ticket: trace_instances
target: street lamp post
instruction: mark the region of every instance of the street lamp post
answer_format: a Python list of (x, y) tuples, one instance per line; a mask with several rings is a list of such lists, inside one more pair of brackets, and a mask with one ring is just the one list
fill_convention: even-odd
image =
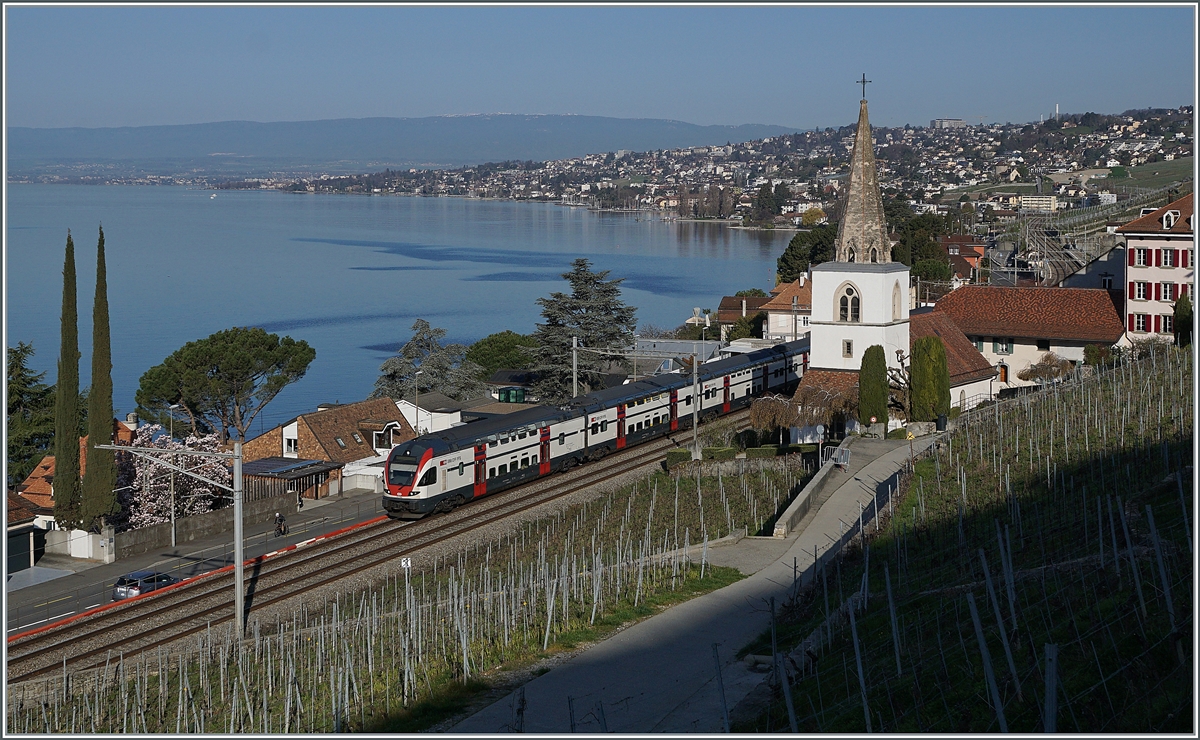
[[(170, 490), (171, 508), (171, 544), (172, 548), (176, 547), (176, 541), (177, 537), (176, 528), (176, 520), (175, 479), (175, 471), (173, 467), (170, 472), (170, 482), (169, 486)], [(183, 407), (179, 404), (171, 404), (169, 407), (169, 435), (172, 446), (175, 440), (173, 433), (174, 412)], [(177, 464), (177, 455), (172, 454), (172, 462)]]
[(415, 399), (414, 407), (415, 407), (416, 430), (417, 437), (421, 434), (419, 425), (420, 419), (419, 394), (419, 381), (418, 376), (424, 373), (419, 369), (414, 375)]

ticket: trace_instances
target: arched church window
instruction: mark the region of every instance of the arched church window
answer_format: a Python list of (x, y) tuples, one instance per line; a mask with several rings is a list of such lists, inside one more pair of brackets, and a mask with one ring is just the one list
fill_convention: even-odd
[(849, 249), (848, 254), (847, 261), (851, 263), (856, 262), (856, 254), (854, 249)]
[(878, 253), (876, 248), (872, 248), (870, 254), (870, 260), (873, 264), (878, 262)]
[(901, 304), (901, 295), (899, 283), (897, 281), (894, 285), (892, 293), (892, 307), (893, 321), (898, 321), (902, 319)]
[(852, 286), (846, 286), (842, 290), (838, 298), (838, 321), (855, 323), (860, 322), (860, 298), (856, 289)]

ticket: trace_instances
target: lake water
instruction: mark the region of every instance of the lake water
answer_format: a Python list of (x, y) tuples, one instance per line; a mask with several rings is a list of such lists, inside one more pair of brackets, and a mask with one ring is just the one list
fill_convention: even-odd
[(213, 193), (174, 187), (9, 185), (6, 209), (6, 343), (32, 342), (37, 352), (31, 364), (52, 383), (57, 369), (64, 241), (70, 227), (76, 246), (82, 387), (88, 384), (97, 225), (104, 224), (113, 351), (114, 404), (120, 417), (135, 407), (134, 396), (141, 374), (186, 343), (234, 326), (256, 326), (307, 341), (318, 353), (307, 375), (268, 404), (253, 434), (327, 402), (363, 400), (371, 391), (381, 363), (411, 336), (410, 326), (419, 317), (448, 331), (447, 340), (468, 343), (504, 328), (528, 334), (541, 316), (535, 299), (569, 288), (561, 276), (578, 256), (622, 279), (623, 301), (637, 307), (638, 325), (677, 326), (690, 316), (693, 305), (715, 309), (721, 297), (750, 287), (770, 288), (776, 261), (791, 233), (747, 232), (716, 224), (667, 222), (547, 204), (441, 198), (302, 195), (263, 191)]

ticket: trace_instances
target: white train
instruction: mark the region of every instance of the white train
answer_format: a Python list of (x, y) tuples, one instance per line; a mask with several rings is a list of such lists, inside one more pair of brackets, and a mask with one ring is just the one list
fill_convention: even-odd
[(806, 339), (703, 364), (698, 369), (698, 398), (691, 373), (669, 373), (576, 397), (563, 407), (538, 406), (496, 418), (474, 422), (419, 437), (392, 448), (386, 463), (383, 507), (391, 518), (417, 519), (437, 511), (448, 511), (463, 503), (592, 460), (597, 460), (609, 453), (691, 427), (694, 403), (702, 421), (748, 406), (753, 398), (767, 393), (791, 392), (808, 366), (808, 343)]

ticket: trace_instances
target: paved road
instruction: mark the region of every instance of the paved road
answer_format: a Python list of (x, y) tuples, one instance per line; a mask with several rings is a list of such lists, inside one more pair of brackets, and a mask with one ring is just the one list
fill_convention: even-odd
[[(733, 565), (754, 574), (723, 589), (679, 605), (627, 629), (525, 685), (525, 732), (562, 734), (571, 731), (568, 697), (573, 698), (576, 732), (600, 732), (597, 704), (601, 703), (609, 732), (722, 732), (723, 724), (712, 645), (718, 646), (727, 705), (731, 708), (765, 678), (734, 658), (737, 651), (770, 627), (769, 598), (785, 599), (793, 585), (793, 563), (802, 570), (813, 564), (815, 546), (822, 555), (858, 521), (861, 503), (870, 517), (872, 496), (883, 502), (909, 454), (908, 442), (857, 439), (852, 446), (852, 463), (847, 472), (835, 474), (846, 478), (815, 512), (810, 512), (801, 530), (777, 545), (755, 537), (711, 552), (714, 562)], [(471, 734), (506, 731), (512, 717), (511, 697), (505, 697), (457, 724), (449, 732)], [(926, 437), (913, 444), (918, 453), (933, 443), (934, 437)]]
[[(10, 635), (45, 624), (111, 601), (112, 585), (120, 575), (142, 569), (151, 569), (185, 578), (220, 568), (233, 562), (233, 542), (231, 532), (223, 536), (190, 542), (175, 548), (167, 547), (107, 564), (47, 554), (34, 567), (10, 575), (7, 586), (6, 634)], [(244, 551), (246, 558), (253, 558), (303, 540), (382, 515), (381, 498), (377, 493), (348, 493), (343, 496), (306, 502), (303, 511), (288, 515), (289, 536), (275, 538), (272, 516), (260, 523), (245, 525)]]

